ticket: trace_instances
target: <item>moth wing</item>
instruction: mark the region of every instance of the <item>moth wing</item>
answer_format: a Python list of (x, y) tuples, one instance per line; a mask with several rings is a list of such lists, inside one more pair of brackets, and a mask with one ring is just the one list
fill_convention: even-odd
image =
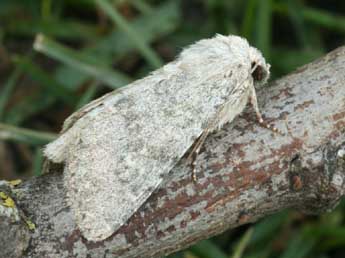
[(127, 221), (161, 183), (165, 177), (202, 132), (202, 124), (205, 118), (199, 118), (197, 112), (190, 106), (189, 112), (176, 105), (175, 100), (165, 100), (154, 94), (143, 85), (132, 92), (131, 88), (127, 89), (106, 101), (103, 107), (89, 113), (75, 122), (71, 128), (63, 134), (65, 141), (72, 142), (65, 160), (65, 167), (64, 180), (69, 202), (75, 215), (77, 223), (82, 233), (88, 240), (97, 241), (107, 238)]
[[(176, 62), (157, 71), (152, 75), (136, 82), (104, 98), (101, 105), (77, 119), (62, 136), (69, 139), (62, 142), (68, 142), (65, 147), (60, 148), (59, 157), (64, 153), (65, 167), (65, 184), (69, 201), (75, 214), (78, 226), (85, 237), (89, 240), (98, 241), (108, 237), (124, 224), (162, 182), (164, 178), (176, 164), (207, 126), (209, 119), (215, 116), (222, 105), (227, 101), (230, 94), (239, 84), (248, 80), (250, 63), (240, 68), (234, 68), (237, 63), (232, 64), (228, 67), (216, 66), (223, 70), (202, 76), (189, 71), (192, 67), (181, 66)], [(229, 71), (237, 70), (230, 76)], [(47, 151), (46, 156), (53, 156)], [(55, 150), (53, 146), (47, 149)]]
[[(121, 165), (115, 163), (118, 159), (114, 159), (113, 152), (108, 150), (109, 144), (103, 143), (97, 146), (91, 144), (86, 147), (81, 144), (77, 145), (76, 155), (71, 156), (66, 164), (64, 174), (64, 180), (67, 191), (68, 200), (74, 213), (77, 224), (81, 232), (86, 239), (94, 241), (103, 240), (111, 235), (126, 222), (129, 218), (142, 204), (161, 183), (162, 177), (158, 173), (165, 173), (164, 169), (157, 172), (158, 174), (150, 174), (150, 171), (133, 169), (119, 169)], [(139, 162), (138, 158), (134, 155), (128, 154), (125, 160), (129, 163)]]

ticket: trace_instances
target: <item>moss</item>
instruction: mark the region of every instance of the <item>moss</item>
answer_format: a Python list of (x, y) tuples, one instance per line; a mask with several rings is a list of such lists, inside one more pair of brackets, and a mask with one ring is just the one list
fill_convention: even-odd
[(36, 225), (31, 221), (29, 220), (25, 220), (25, 221), (27, 225), (30, 230), (35, 230), (36, 229)]
[(22, 180), (20, 179), (16, 179), (14, 180), (8, 181), (9, 184), (14, 187), (22, 183)]
[(4, 192), (0, 192), (0, 198), (2, 199), (2, 203), (0, 203), (4, 206), (12, 208), (15, 208), (15, 203), (13, 199)]

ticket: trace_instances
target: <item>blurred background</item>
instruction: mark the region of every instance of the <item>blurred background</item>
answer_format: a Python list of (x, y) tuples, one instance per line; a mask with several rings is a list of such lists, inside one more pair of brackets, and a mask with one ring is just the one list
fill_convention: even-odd
[[(91, 100), (143, 76), (173, 59), (183, 47), (199, 39), (213, 36), (215, 33), (240, 35), (247, 38), (250, 43), (260, 49), (272, 67), (272, 78), (277, 78), (292, 71), (299, 66), (303, 65), (344, 44), (345, 26), (345, 1), (327, 0), (180, 0), (151, 1), (147, 0), (0, 0), (0, 179), (26, 178), (40, 175), (42, 160), (42, 146), (55, 138), (67, 116)], [(344, 217), (345, 205), (341, 204), (334, 212), (317, 216), (307, 216), (295, 211), (285, 211), (262, 220), (255, 224), (240, 227), (208, 240), (202, 241), (190, 248), (170, 256), (170, 258), (219, 258), (228, 257), (269, 258), (273, 257), (286, 258), (345, 258), (345, 228)]]

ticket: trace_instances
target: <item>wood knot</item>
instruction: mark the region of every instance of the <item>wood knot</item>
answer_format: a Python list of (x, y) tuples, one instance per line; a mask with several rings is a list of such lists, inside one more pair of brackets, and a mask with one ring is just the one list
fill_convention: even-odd
[(302, 166), (299, 154), (297, 154), (291, 159), (290, 164), (290, 186), (293, 191), (301, 191), (304, 185), (303, 180), (300, 174), (300, 173), (302, 170)]
[(295, 176), (292, 176), (292, 188), (294, 191), (298, 191), (302, 189), (303, 187), (303, 183), (301, 177), (297, 175), (293, 175)]
[(251, 217), (247, 212), (243, 211), (241, 212), (240, 213), (238, 219), (238, 223), (242, 225), (242, 224), (246, 224), (246, 223), (250, 222)]

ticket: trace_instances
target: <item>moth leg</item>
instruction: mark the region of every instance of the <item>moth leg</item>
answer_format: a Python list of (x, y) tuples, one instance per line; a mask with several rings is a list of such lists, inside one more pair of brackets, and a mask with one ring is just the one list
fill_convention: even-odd
[(190, 153), (187, 158), (187, 161), (191, 164), (192, 170), (192, 179), (195, 183), (197, 179), (196, 174), (196, 168), (195, 170), (196, 162), (196, 158), (200, 151), (207, 137), (211, 131), (213, 131), (216, 127), (219, 120), (219, 116), (222, 110), (223, 109), (219, 109), (219, 110), (214, 118), (209, 122), (207, 126), (204, 130), (201, 135), (198, 139)]
[(196, 162), (196, 158), (199, 153), (201, 148), (207, 137), (210, 131), (209, 128), (211, 127), (207, 127), (198, 139), (190, 153), (187, 158), (188, 162), (191, 164), (192, 170), (192, 179), (195, 183), (197, 179), (196, 174), (196, 168), (195, 170)]
[(249, 99), (250, 103), (254, 109), (256, 114), (257, 119), (260, 125), (263, 126), (263, 127), (273, 131), (273, 132), (282, 134), (277, 128), (273, 127), (269, 124), (266, 123), (262, 117), (261, 113), (259, 109), (257, 100), (255, 88), (253, 86), (251, 92)]

